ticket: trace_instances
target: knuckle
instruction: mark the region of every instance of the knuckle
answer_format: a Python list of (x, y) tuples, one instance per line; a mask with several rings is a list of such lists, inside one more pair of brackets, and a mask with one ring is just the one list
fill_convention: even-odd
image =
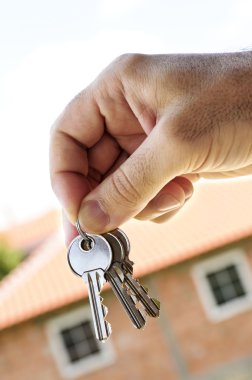
[(139, 75), (143, 75), (143, 68), (145, 64), (146, 60), (146, 55), (137, 53), (126, 53), (116, 58), (115, 62), (118, 68), (118, 72), (121, 77), (129, 78), (133, 77), (135, 78)]
[(115, 62), (121, 65), (130, 66), (140, 59), (143, 55), (138, 53), (126, 53), (119, 55), (115, 60)]

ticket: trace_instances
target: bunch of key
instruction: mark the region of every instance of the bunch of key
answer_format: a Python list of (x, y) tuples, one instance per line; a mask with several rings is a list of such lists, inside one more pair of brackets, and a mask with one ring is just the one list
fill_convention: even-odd
[(107, 340), (111, 333), (111, 324), (105, 319), (108, 309), (102, 302), (100, 293), (105, 283), (109, 283), (114, 293), (126, 312), (135, 327), (141, 329), (146, 325), (146, 316), (155, 317), (159, 317), (160, 304), (158, 300), (149, 297), (147, 288), (143, 287), (138, 280), (134, 279), (133, 274), (133, 267), (134, 263), (129, 259), (130, 247), (130, 243), (126, 234), (120, 229), (116, 229), (102, 235), (88, 234), (81, 230), (79, 222), (77, 222), (77, 228), (79, 235), (71, 243), (68, 250), (68, 262), (72, 271), (83, 279), (88, 289), (88, 293), (96, 336), (101, 341)]

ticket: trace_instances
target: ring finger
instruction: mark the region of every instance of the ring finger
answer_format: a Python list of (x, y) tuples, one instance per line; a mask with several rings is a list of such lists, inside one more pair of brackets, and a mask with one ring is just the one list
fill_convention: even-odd
[(135, 216), (136, 219), (143, 220), (152, 220), (160, 217), (163, 215), (173, 213), (177, 210), (182, 207), (186, 200), (192, 196), (193, 192), (193, 186), (191, 182), (187, 178), (183, 177), (176, 177), (170, 182), (162, 188), (160, 192), (155, 196), (141, 212)]

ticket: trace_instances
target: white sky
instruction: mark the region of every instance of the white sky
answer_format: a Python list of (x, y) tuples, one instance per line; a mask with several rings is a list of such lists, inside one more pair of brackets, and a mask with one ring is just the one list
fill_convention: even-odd
[(113, 59), (119, 54), (127, 52), (160, 53), (229, 51), (252, 47), (252, 2), (248, 0), (214, 0), (210, 1), (194, 0), (129, 0), (125, 1), (113, 0), (39, 0), (10, 0), (0, 3), (0, 144), (0, 228), (10, 224), (23, 221), (57, 205), (56, 200), (50, 188), (48, 170), (48, 138), (50, 126), (66, 103), (80, 90), (84, 87)]

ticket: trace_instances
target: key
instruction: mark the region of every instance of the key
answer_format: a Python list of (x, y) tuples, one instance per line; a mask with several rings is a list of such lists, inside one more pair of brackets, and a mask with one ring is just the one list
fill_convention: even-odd
[(135, 279), (131, 274), (126, 272), (124, 275), (124, 281), (131, 291), (135, 296), (137, 299), (143, 306), (148, 315), (155, 318), (155, 317), (159, 317), (160, 306), (160, 302), (156, 299), (154, 298), (150, 298), (148, 294), (148, 288), (147, 288), (140, 284), (140, 281)]
[(112, 249), (113, 255), (112, 265), (110, 267), (105, 273), (105, 277), (110, 284), (113, 291), (129, 317), (136, 328), (140, 329), (145, 326), (146, 320), (143, 312), (137, 308), (135, 303), (136, 301), (135, 297), (128, 293), (127, 289), (124, 286), (124, 270), (123, 266), (124, 254), (124, 250), (123, 246), (121, 242), (114, 234), (110, 233), (103, 234), (103, 235), (110, 245)]
[(107, 314), (107, 307), (103, 305), (100, 295), (101, 290), (106, 280), (104, 276), (105, 272), (110, 266), (112, 262), (112, 250), (106, 239), (100, 235), (86, 234), (87, 238), (83, 238), (82, 236), (77, 236), (70, 245), (68, 251), (68, 262), (70, 267), (74, 273), (82, 277), (88, 288), (88, 293), (93, 319), (96, 336), (101, 342), (105, 340), (111, 335), (111, 326), (108, 321), (104, 320)]
[(133, 268), (134, 262), (129, 259), (130, 247), (130, 242), (127, 235), (120, 229), (118, 228), (109, 232), (119, 239), (123, 246), (124, 252), (124, 261), (123, 265), (126, 266), (127, 270), (132, 274), (133, 272)]
[(128, 257), (130, 252), (130, 242), (128, 237), (121, 229), (117, 228), (109, 232), (109, 233), (114, 235), (115, 236), (120, 240), (123, 246), (124, 250), (124, 255)]
[(133, 262), (129, 258), (129, 247), (130, 247), (128, 238), (126, 234), (121, 230), (117, 229), (112, 231), (111, 230), (111, 234), (116, 235), (120, 240), (124, 242), (123, 246), (125, 254), (117, 255), (116, 259), (117, 261), (124, 260), (127, 256), (127, 264), (124, 268), (124, 282), (130, 290), (132, 295), (136, 297), (137, 299), (142, 305), (149, 316), (154, 317), (158, 317), (160, 309), (160, 302), (156, 299), (149, 297), (148, 293), (148, 289), (140, 284), (139, 280), (134, 279), (133, 274)]

